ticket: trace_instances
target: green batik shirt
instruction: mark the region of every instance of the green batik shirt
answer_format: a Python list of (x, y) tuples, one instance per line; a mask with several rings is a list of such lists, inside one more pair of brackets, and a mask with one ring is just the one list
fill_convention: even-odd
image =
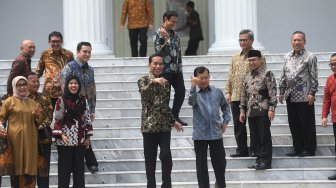
[(150, 72), (149, 75), (143, 77), (138, 80), (138, 84), (139, 90), (141, 97), (142, 109), (141, 132), (144, 133), (159, 133), (164, 132), (171, 131), (171, 127), (175, 120), (171, 110), (169, 106), (170, 95), (169, 88), (168, 84), (164, 87), (157, 83), (152, 83), (155, 78)]

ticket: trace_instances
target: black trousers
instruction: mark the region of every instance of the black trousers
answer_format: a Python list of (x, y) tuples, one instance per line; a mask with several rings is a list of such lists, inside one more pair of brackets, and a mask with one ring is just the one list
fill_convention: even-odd
[(73, 188), (85, 188), (84, 171), (84, 159), (85, 147), (83, 146), (57, 146), (58, 156), (58, 187), (61, 188), (69, 188), (71, 173), (73, 173)]
[[(231, 108), (232, 116), (234, 127), (234, 131), (236, 142), (238, 147), (237, 148), (236, 153), (244, 154), (248, 154), (247, 140), (246, 121), (243, 123), (242, 124), (239, 120), (240, 112), (239, 104), (240, 106), (240, 101), (232, 101), (231, 104)], [(253, 147), (252, 140), (251, 138), (251, 146), (250, 144), (251, 152), (254, 148)]]
[(171, 132), (166, 132), (162, 133), (142, 133), (143, 135), (143, 143), (145, 160), (145, 164), (147, 180), (147, 188), (156, 188), (156, 182), (155, 173), (156, 165), (157, 153), (158, 145), (160, 148), (160, 152), (159, 157), (161, 161), (162, 165), (161, 170), (162, 168), (162, 188), (171, 188), (171, 173), (173, 164), (172, 163), (172, 158), (170, 146), (171, 134)]
[(248, 117), (250, 132), (250, 136), (254, 138), (255, 140), (255, 146), (257, 153), (257, 157), (256, 162), (263, 162), (267, 164), (271, 164), (272, 158), (272, 142), (271, 133), (270, 129), (271, 123), (267, 115), (264, 116), (254, 117)]
[(192, 39), (194, 40), (189, 40), (188, 43), (187, 50), (186, 48), (185, 54), (186, 56), (197, 55), (197, 51), (199, 46), (200, 40), (198, 39)]
[(179, 113), (184, 101), (185, 95), (185, 88), (183, 74), (182, 72), (178, 73), (174, 73), (164, 74), (162, 76), (166, 79), (167, 79), (170, 85), (170, 88), (173, 87), (175, 92), (174, 97), (173, 105), (172, 108), (172, 112), (175, 117), (179, 117)]
[[(143, 28), (129, 29), (129, 33), (130, 43), (131, 47), (132, 57), (146, 57), (147, 49), (147, 37), (148, 39), (147, 32), (148, 28), (147, 27)], [(140, 55), (138, 52), (138, 39), (140, 42)]]
[(49, 144), (41, 144), (42, 149), (44, 158), (45, 158), (48, 171), (48, 177), (41, 177), (37, 176), (37, 182), (38, 188), (49, 188), (49, 180), (50, 164), (50, 159), (51, 145)]
[(293, 146), (295, 151), (299, 152), (306, 151), (312, 153), (310, 154), (315, 154), (316, 149), (317, 145), (316, 136), (316, 131), (315, 114), (314, 105), (308, 105), (308, 102), (291, 102), (287, 101), (288, 120), (293, 142)]
[(194, 148), (196, 156), (196, 164), (197, 176), (199, 188), (208, 188), (210, 187), (208, 170), (207, 155), (208, 146), (209, 146), (211, 161), (214, 171), (218, 187), (221, 188), (226, 187), (225, 178), (226, 160), (225, 155), (226, 155), (223, 144), (223, 139), (220, 139), (216, 140), (194, 140)]

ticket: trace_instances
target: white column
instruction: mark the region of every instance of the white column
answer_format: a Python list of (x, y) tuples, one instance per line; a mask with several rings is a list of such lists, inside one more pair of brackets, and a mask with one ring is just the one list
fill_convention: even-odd
[(238, 41), (239, 37), (239, 32), (243, 29), (251, 29), (254, 33), (254, 39), (253, 48), (263, 51), (265, 49), (262, 45), (257, 39), (257, 23), (256, 0), (215, 0), (215, 41), (208, 50), (208, 54), (231, 54), (235, 52), (241, 51)]
[[(64, 47), (70, 50), (76, 51), (77, 44), (82, 41), (86, 41), (91, 43), (92, 47), (92, 56), (112, 56), (113, 52), (112, 45), (108, 45), (113, 43), (112, 39), (109, 39), (107, 35), (106, 8), (106, 0), (63, 0), (63, 5), (64, 41)], [(110, 9), (112, 10), (112, 6)]]

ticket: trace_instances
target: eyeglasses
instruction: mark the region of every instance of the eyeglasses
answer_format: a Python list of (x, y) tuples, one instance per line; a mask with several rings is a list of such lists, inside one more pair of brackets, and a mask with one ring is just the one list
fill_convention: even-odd
[(241, 43), (245, 42), (243, 43), (245, 43), (250, 39), (239, 39), (238, 41)]
[(63, 41), (60, 40), (52, 40), (49, 42), (56, 44), (54, 43), (59, 43)]
[(336, 64), (330, 64), (328, 65), (332, 68), (336, 68)]
[(18, 88), (27, 88), (27, 84), (19, 84), (15, 86)]

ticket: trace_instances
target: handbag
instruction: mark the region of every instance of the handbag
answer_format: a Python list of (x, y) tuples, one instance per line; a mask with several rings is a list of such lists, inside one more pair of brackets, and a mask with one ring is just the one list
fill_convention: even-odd
[(40, 141), (41, 140), (50, 139), (52, 138), (51, 134), (51, 130), (50, 127), (43, 126), (43, 127), (42, 129), (38, 129), (38, 133)]

